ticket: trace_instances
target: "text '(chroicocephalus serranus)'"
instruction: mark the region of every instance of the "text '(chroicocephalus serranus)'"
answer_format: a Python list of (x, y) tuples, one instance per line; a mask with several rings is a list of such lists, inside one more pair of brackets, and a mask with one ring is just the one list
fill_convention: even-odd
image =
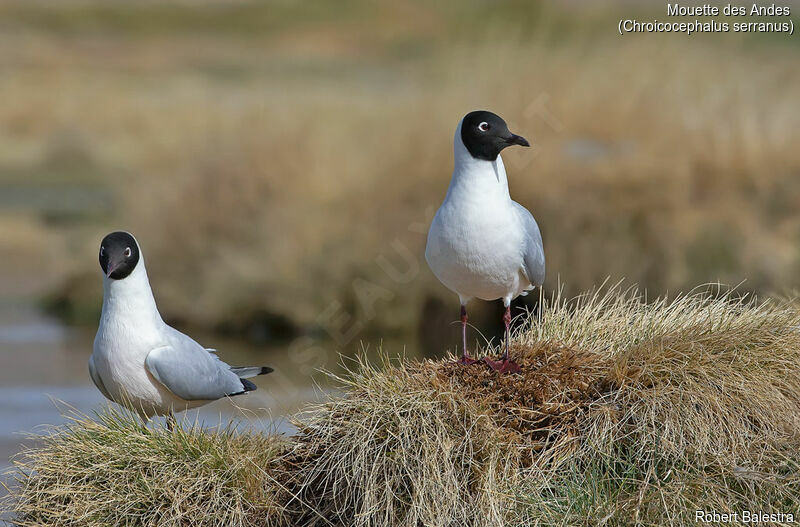
[(520, 367), (509, 359), (510, 304), (513, 299), (542, 284), (545, 276), (545, 260), (541, 235), (537, 224), (530, 212), (510, 197), (506, 172), (499, 152), (511, 145), (530, 146), (527, 140), (510, 132), (504, 120), (497, 115), (487, 111), (475, 111), (466, 115), (458, 125), (454, 139), (454, 170), (446, 196), (435, 216), (429, 231), (425, 255), (429, 266), (440, 281), (459, 296), (461, 304), (462, 340), (462, 365), (477, 362), (469, 357), (466, 346), (467, 303), (473, 298), (488, 300), (502, 299), (505, 307), (505, 352), (500, 360), (484, 359), (492, 368), (501, 372), (518, 372)]
[(134, 410), (146, 419), (154, 415), (168, 415), (173, 420), (173, 412), (197, 407), (227, 396), (239, 395), (256, 389), (256, 385), (245, 379), (274, 371), (268, 367), (232, 367), (220, 360), (213, 349), (206, 349), (191, 338), (166, 324), (159, 314), (148, 279), (141, 248), (133, 236), (126, 232), (112, 232), (102, 240), (98, 259), (103, 272), (104, 295), (101, 317), (89, 363), (90, 376), (97, 387), (108, 399)]

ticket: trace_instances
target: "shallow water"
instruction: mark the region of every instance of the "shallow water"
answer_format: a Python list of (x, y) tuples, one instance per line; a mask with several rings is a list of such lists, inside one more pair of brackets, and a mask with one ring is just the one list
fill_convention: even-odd
[[(88, 374), (87, 362), (92, 350), (93, 330), (70, 328), (38, 311), (33, 304), (4, 300), (0, 305), (0, 469), (6, 475), (11, 467), (11, 457), (18, 453), (23, 444), (30, 443), (30, 433), (45, 432), (51, 425), (63, 425), (72, 411), (89, 415), (109, 404), (94, 386)], [(193, 333), (194, 337), (205, 346), (216, 348), (221, 358), (232, 364), (269, 365), (276, 369), (273, 373), (253, 379), (259, 390), (232, 399), (218, 401), (186, 413), (187, 418), (209, 427), (234, 420), (240, 428), (267, 430), (290, 434), (295, 430), (287, 418), (307, 403), (319, 400), (334, 390), (326, 375), (318, 370), (336, 371), (342, 360), (333, 346), (302, 337), (284, 346), (256, 346), (211, 336), (199, 336)], [(364, 345), (354, 343), (353, 350), (342, 350), (351, 355)]]

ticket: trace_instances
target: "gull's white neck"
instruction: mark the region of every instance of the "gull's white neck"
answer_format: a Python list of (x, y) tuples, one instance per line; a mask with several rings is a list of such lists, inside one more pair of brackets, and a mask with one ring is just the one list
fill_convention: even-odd
[(502, 158), (498, 155), (495, 161), (482, 160), (474, 158), (469, 152), (463, 142), (461, 136), (462, 123), (460, 121), (454, 136), (454, 170), (445, 200), (452, 197), (456, 198), (464, 196), (482, 196), (486, 199), (510, 200), (507, 178)]
[(148, 279), (142, 254), (138, 263), (131, 274), (120, 280), (110, 279), (104, 276), (103, 281), (104, 293), (101, 320), (115, 319), (119, 316), (128, 323), (136, 325), (144, 324), (156, 326), (160, 326), (163, 322), (157, 308)]

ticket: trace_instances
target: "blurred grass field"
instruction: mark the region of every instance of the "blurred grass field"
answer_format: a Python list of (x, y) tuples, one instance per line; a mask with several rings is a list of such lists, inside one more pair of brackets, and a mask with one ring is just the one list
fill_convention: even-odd
[(96, 322), (100, 291), (95, 251), (103, 234), (116, 229), (131, 230), (141, 242), (160, 309), (172, 321), (241, 333), (263, 326), (268, 334), (324, 331), (343, 312), (362, 322), (358, 328), (383, 334), (427, 331), (421, 317), (455, 320), (455, 297), (433, 278), (422, 257), (427, 225), (446, 190), (452, 167), (452, 136), (458, 119), (469, 110), (487, 107), (503, 116), (535, 146), (504, 153), (513, 197), (534, 212), (543, 232), (548, 265), (547, 290), (566, 282), (566, 294), (589, 289), (609, 277), (639, 283), (654, 295), (717, 280), (759, 292), (783, 292), (796, 287), (800, 266), (800, 152), (795, 142), (800, 133), (798, 47), (793, 38), (770, 36), (617, 35), (616, 19), (650, 11), (660, 15), (664, 5), (521, 2), (336, 2), (85, 2), (8, 2), (0, 5), (0, 270), (9, 292), (47, 297), (49, 305), (77, 323)]

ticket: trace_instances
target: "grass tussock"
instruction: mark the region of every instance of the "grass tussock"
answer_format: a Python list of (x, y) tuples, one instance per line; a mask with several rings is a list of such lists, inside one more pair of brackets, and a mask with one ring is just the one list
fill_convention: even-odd
[(184, 422), (173, 431), (160, 427), (146, 428), (135, 414), (109, 408), (97, 414), (97, 420), (77, 416), (65, 429), (35, 438), (35, 446), (25, 449), (17, 459), (17, 486), (12, 495), (17, 498), (11, 507), (17, 515), (15, 523), (21, 526), (56, 526), (146, 525), (157, 526), (214, 525), (254, 525), (253, 519), (267, 513), (271, 505), (264, 482), (270, 461), (283, 449), (280, 438), (259, 434), (239, 434), (230, 426), (213, 431), (203, 430), (195, 423)]
[(533, 324), (517, 333), (513, 350), (524, 371), (522, 376), (499, 376), (482, 366), (463, 368), (448, 362), (408, 363), (380, 370), (364, 365), (346, 381), (350, 396), (327, 403), (305, 425), (292, 454), (292, 480), (304, 499), (327, 517), (345, 518), (344, 525), (556, 525), (582, 523), (661, 525), (673, 523), (693, 524), (695, 509), (800, 511), (800, 469), (797, 452), (800, 428), (800, 314), (788, 304), (766, 303), (703, 294), (645, 303), (636, 293), (613, 290), (604, 295), (592, 294), (567, 303), (556, 298)]
[[(214, 436), (178, 431), (176, 437), (144, 430), (107, 442), (118, 433), (119, 421), (86, 422), (45, 440), (42, 450), (28, 451), (16, 504), (27, 526), (43, 520), (50, 512), (70, 510), (91, 525), (135, 521), (145, 525), (167, 524), (158, 517), (179, 518), (175, 508), (205, 495), (203, 517), (181, 508), (186, 525), (203, 518), (235, 518), (242, 525), (469, 526), (510, 525), (695, 525), (694, 510), (800, 512), (800, 312), (792, 302), (762, 302), (713, 291), (646, 303), (635, 291), (612, 290), (567, 300), (553, 298), (515, 334), (513, 350), (523, 374), (500, 376), (481, 365), (461, 367), (450, 361), (388, 362), (379, 367), (360, 362), (344, 379), (345, 395), (310, 408), (296, 419), (299, 431), (277, 456), (274, 442), (260, 436)], [(191, 460), (209, 457), (205, 469), (185, 464), (170, 445), (182, 437), (193, 446)], [(254, 462), (247, 466), (239, 458), (243, 451)]]

